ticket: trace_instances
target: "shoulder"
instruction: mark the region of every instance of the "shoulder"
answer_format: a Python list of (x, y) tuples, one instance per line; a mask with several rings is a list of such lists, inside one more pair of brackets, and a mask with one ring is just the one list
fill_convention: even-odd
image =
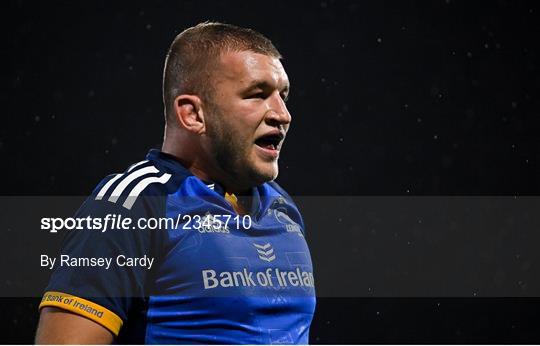
[(133, 164), (121, 173), (109, 175), (102, 179), (93, 191), (89, 199), (96, 203), (106, 206), (114, 206), (122, 208), (126, 210), (131, 210), (143, 200), (147, 201), (152, 200), (156, 203), (158, 203), (169, 194), (175, 191), (185, 178), (185, 175), (179, 174), (165, 165), (160, 164), (160, 162), (149, 160), (144, 160)]
[(275, 181), (271, 181), (267, 183), (273, 190), (286, 199), (291, 202), (293, 202), (293, 200), (291, 196), (277, 183)]

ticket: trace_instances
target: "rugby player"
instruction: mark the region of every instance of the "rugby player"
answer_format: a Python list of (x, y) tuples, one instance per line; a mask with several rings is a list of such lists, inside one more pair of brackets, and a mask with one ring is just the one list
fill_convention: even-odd
[[(176, 225), (152, 231), (142, 229), (97, 231), (88, 229), (68, 231), (63, 241), (61, 254), (70, 260), (56, 266), (42, 299), (36, 343), (164, 343), (243, 344), (308, 343), (309, 329), (315, 307), (315, 295), (312, 265), (304, 234), (304, 223), (293, 200), (274, 180), (278, 174), (278, 157), (291, 121), (286, 102), (289, 91), (289, 79), (280, 61), (281, 56), (270, 40), (253, 30), (220, 23), (205, 22), (185, 30), (175, 38), (167, 54), (163, 79), (163, 94), (166, 126), (162, 150), (151, 150), (144, 160), (132, 165), (123, 173), (109, 176), (100, 182), (75, 216), (112, 220), (118, 218), (145, 219), (165, 217), (182, 221)], [(107, 263), (107, 267), (85, 266), (79, 263)], [(127, 259), (135, 259), (132, 265), (125, 265)], [(151, 266), (135, 265), (144, 262)]]

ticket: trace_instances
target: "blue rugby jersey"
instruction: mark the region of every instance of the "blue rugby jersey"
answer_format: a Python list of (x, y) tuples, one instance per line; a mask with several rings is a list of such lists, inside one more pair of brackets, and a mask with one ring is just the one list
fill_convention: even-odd
[[(245, 216), (237, 214), (229, 197), (217, 183), (204, 182), (193, 175), (171, 156), (156, 150), (151, 150), (144, 161), (131, 166), (125, 173), (106, 177), (76, 213), (75, 217), (110, 218), (114, 215), (117, 223), (128, 218), (134, 221), (130, 230), (110, 229), (105, 231), (90, 229), (68, 231), (64, 239), (61, 252), (40, 306), (54, 306), (74, 312), (100, 323), (116, 335), (118, 342), (139, 343), (157, 343), (294, 344), (308, 344), (309, 330), (315, 307), (315, 292), (311, 258), (304, 236), (304, 226), (300, 213), (289, 195), (273, 181), (253, 188), (251, 210)], [(177, 221), (155, 230), (143, 229), (133, 224), (141, 218), (145, 220), (162, 218)], [(100, 265), (70, 265), (71, 261), (82, 259), (110, 259), (110, 266)], [(131, 265), (125, 264), (133, 258)]]

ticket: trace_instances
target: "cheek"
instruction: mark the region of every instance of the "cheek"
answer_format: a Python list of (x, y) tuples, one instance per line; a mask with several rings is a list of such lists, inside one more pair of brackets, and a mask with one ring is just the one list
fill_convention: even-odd
[(247, 121), (251, 119), (244, 118), (244, 121), (240, 121), (232, 125), (231, 126), (231, 132), (233, 139), (236, 143), (240, 143), (244, 146), (249, 147), (245, 149), (248, 149), (254, 146), (255, 136), (258, 124), (256, 124), (252, 121)]
[[(264, 117), (264, 112), (259, 109), (253, 104), (245, 104), (240, 107), (231, 107), (225, 110), (224, 117), (223, 129), (227, 132), (226, 137), (228, 137), (233, 145), (236, 146), (238, 150), (249, 151), (254, 147), (255, 135)], [(238, 148), (240, 145), (243, 148)]]
[(223, 129), (226, 131), (223, 137), (224, 141), (222, 145), (229, 148), (229, 152), (238, 160), (242, 160), (249, 159), (252, 155), (254, 144), (252, 138), (249, 133), (240, 127), (228, 125)]

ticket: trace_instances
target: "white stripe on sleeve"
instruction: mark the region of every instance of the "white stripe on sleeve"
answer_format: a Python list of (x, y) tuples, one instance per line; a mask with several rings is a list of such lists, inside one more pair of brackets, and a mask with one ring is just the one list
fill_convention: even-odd
[(148, 166), (134, 171), (124, 178), (113, 191), (111, 195), (108, 200), (109, 201), (115, 203), (128, 185), (136, 179), (146, 174), (155, 173), (159, 172), (159, 170), (153, 166)]
[(127, 172), (131, 172), (133, 170), (137, 167), (148, 162), (148, 160), (144, 160), (142, 161), (141, 161), (130, 166), (128, 170), (127, 171)]
[[(95, 200), (101, 200), (107, 192), (110, 187), (119, 179), (124, 175), (122, 174), (117, 174), (116, 176), (112, 178), (101, 188), (96, 197)], [(126, 171), (128, 172), (132, 171), (134, 169), (139, 166), (148, 162), (148, 160), (143, 160), (143, 161), (136, 163), (129, 167), (130, 168)]]
[(158, 183), (165, 184), (171, 178), (171, 174), (166, 173), (159, 177), (149, 177), (142, 180), (130, 191), (128, 196), (122, 206), (130, 210), (133, 205), (137, 199), (140, 193), (149, 185), (153, 183)]
[(117, 175), (108, 181), (101, 189), (98, 193), (95, 199), (96, 200), (101, 200), (104, 196), (108, 190), (117, 180), (123, 176), (123, 174), (117, 174)]

